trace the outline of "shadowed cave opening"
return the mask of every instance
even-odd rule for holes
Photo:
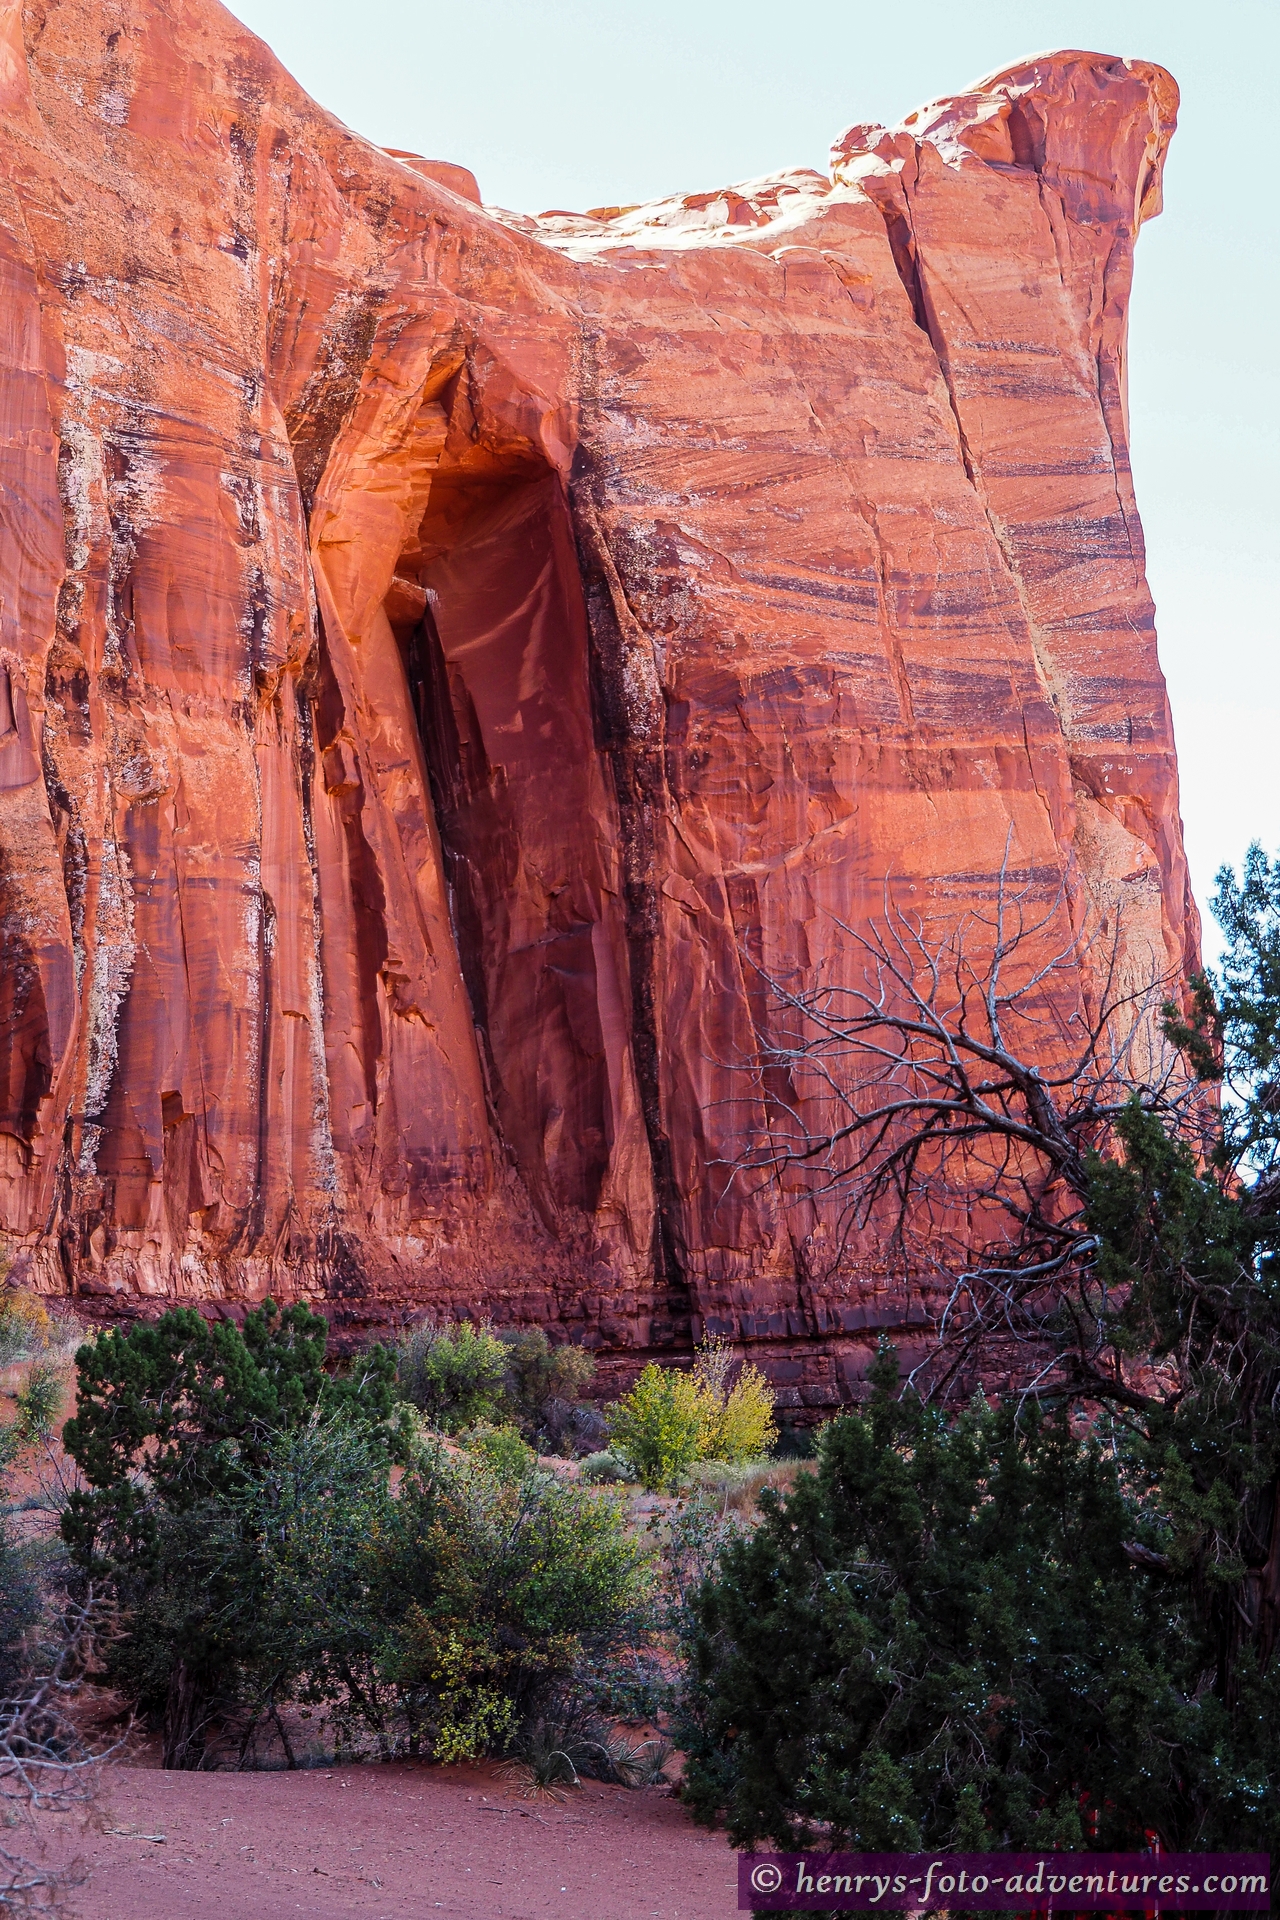
[[[385,608],[399,647],[428,772],[460,958],[484,1057],[494,1116],[536,1206],[549,1227],[568,1209],[596,1212],[617,1137],[620,1061],[628,1043],[625,937],[616,906],[616,826],[592,725],[587,629],[572,529],[560,479],[542,463],[519,457],[501,464],[438,469],[417,534],[401,555]]]

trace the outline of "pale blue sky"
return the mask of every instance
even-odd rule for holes
[[[527,211],[633,202],[675,190],[707,189],[794,163],[824,167],[831,138],[853,119],[889,120],[1035,50],[1071,46],[1161,61],[1182,87],[1182,113],[1166,176],[1165,214],[1141,236],[1132,319],[1131,390],[1135,469],[1180,751],[1187,844],[1202,906],[1221,860],[1238,861],[1251,837],[1280,847],[1280,621],[1280,410],[1276,118],[1270,107],[1280,63],[1280,0],[1117,0],[1111,5],[1012,0],[811,0],[788,7],[769,0],[648,0],[644,7],[520,0],[242,0],[236,10],[320,101],[373,141],[470,165],[486,199]]]

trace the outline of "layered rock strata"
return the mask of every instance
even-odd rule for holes
[[[1155,211],[1177,89],[1160,67],[1081,52],[1045,55],[886,128],[852,127],[834,147],[832,177],[799,170],[645,206],[523,218],[484,206],[466,169],[379,150],[335,121],[213,0],[48,0],[3,12],[0,232],[4,343],[0,574],[0,1202],[9,1243],[38,1285],[116,1310],[305,1293],[355,1325],[428,1309],[543,1320],[625,1362],[717,1327],[754,1346],[792,1401],[839,1398],[879,1327],[919,1322],[919,1298],[865,1240],[840,1252],[823,1213],[733,1175],[734,1160],[768,1122],[748,1074],[764,978],[846,977],[849,937],[895,892],[946,916],[989,906],[1001,867],[1081,928],[1123,923],[1121,963],[1133,977],[1183,967],[1198,938],[1181,845],[1176,766],[1126,449],[1125,318],[1136,230]]]

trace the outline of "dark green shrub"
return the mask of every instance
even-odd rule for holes
[[[430,1726],[433,1749],[444,1758],[501,1747],[547,1690],[565,1685],[584,1661],[598,1662],[642,1632],[649,1593],[648,1554],[627,1532],[622,1507],[611,1498],[537,1470],[513,1484],[478,1462],[427,1455],[401,1485],[395,1551],[384,1576],[405,1599],[384,1663],[417,1719]]]
[[[291,1666],[295,1696],[328,1707],[348,1745],[370,1737],[382,1753],[429,1751],[444,1760],[505,1748],[541,1697],[570,1683],[583,1664],[602,1660],[643,1631],[649,1588],[647,1555],[628,1535],[616,1504],[533,1470],[517,1478],[478,1455],[456,1457],[431,1447],[416,1458],[394,1494],[367,1438],[323,1422],[281,1438],[256,1489],[250,1529],[263,1543],[263,1616],[277,1672]]]
[[[495,1426],[483,1424],[462,1437],[469,1453],[488,1464],[501,1479],[516,1483],[522,1480],[536,1465],[536,1456],[515,1427],[507,1425]]]
[[[14,1538],[9,1521],[0,1515],[0,1698],[12,1697],[24,1668],[26,1639],[42,1615],[42,1598],[31,1554]]]
[[[508,1353],[487,1324],[476,1326],[466,1322],[439,1324],[428,1321],[419,1324],[404,1336],[397,1351],[397,1377],[400,1394],[422,1412],[431,1426],[450,1435],[501,1417]]]
[[[385,1563],[398,1526],[387,1455],[378,1435],[340,1411],[271,1437],[257,1473],[235,1498],[237,1533],[254,1543],[253,1593],[255,1610],[252,1689],[242,1691],[241,1747],[246,1749],[260,1720],[290,1698],[332,1709],[340,1736],[350,1743],[368,1731],[386,1755],[397,1743],[397,1701],[378,1664],[403,1602],[384,1578]]]
[[[1034,1005],[1033,1056],[1042,1033],[1043,971],[1027,999],[1019,902],[992,952],[966,955],[960,930],[943,965],[901,914],[863,946],[895,987],[879,997],[854,994],[846,1021],[822,984],[789,1000],[813,1026],[802,1046],[843,1104],[851,1158],[825,1177],[860,1223],[885,1206],[904,1250],[925,1221],[956,1289],[923,1378],[941,1392],[968,1368],[1010,1371],[1026,1385],[1018,1406],[976,1407],[960,1419],[892,1395],[887,1357],[870,1408],[825,1430],[816,1477],[802,1476],[786,1501],[763,1494],[764,1520],[753,1537],[724,1542],[711,1575],[680,1610],[695,1673],[687,1698],[688,1789],[704,1817],[726,1805],[734,1839],[874,1847],[1141,1846],[1155,1835],[1168,1850],[1273,1850],[1280,1835],[1280,867],[1252,847],[1241,878],[1223,869],[1215,909],[1228,939],[1219,975],[1193,977],[1163,1009],[1163,1031],[1184,1057],[1161,1056],[1139,993],[1110,1003],[1070,1074],[1055,1079],[1018,1048],[1018,1023]],[[1008,1230],[987,1244],[993,1197],[1007,1210]],[[1187,1069],[1221,1093],[1203,1098]]]
[[[128,1629],[108,1647],[112,1681],[164,1727],[166,1766],[199,1766],[210,1734],[232,1703],[260,1686],[264,1661],[262,1571],[256,1535],[245,1523],[246,1497],[284,1434],[320,1416],[342,1415],[365,1431],[384,1462],[396,1440],[390,1428],[394,1358],[375,1348],[342,1378],[324,1372],[327,1323],[298,1304],[281,1312],[269,1301],[239,1329],[227,1323],[210,1324],[191,1309],[174,1309],[152,1324],[110,1331],[77,1351],[78,1407],[62,1438],[88,1485],[70,1493],[61,1528],[80,1576],[116,1602]]]
[[[527,1439],[542,1447],[558,1448],[566,1443],[576,1452],[583,1440],[597,1437],[604,1428],[594,1409],[583,1409],[579,1402],[595,1376],[595,1358],[585,1348],[568,1343],[553,1346],[543,1328],[505,1329],[498,1336],[507,1352],[505,1388],[512,1415]]]
[[[1114,1450],[1074,1432],[1067,1417],[978,1403],[957,1420],[894,1393],[895,1363],[882,1354],[870,1407],[824,1429],[816,1474],[802,1473],[788,1499],[764,1493],[759,1528],[724,1544],[713,1577],[690,1596],[684,1631],[693,1677],[685,1708],[686,1796],[703,1820],[725,1807],[734,1844],[802,1847],[817,1833],[851,1849],[1141,1847],[1153,1830],[1169,1848],[1262,1847],[1280,1837],[1276,1794],[1280,1673],[1249,1672],[1250,1711],[1236,1720],[1202,1683],[1190,1592],[1164,1565],[1168,1537],[1125,1486]]]
[[[318,1411],[349,1410],[354,1417],[376,1426],[391,1416],[394,1359],[380,1348],[363,1355],[352,1373],[334,1378],[324,1371],[328,1322],[299,1304],[280,1310],[271,1300],[246,1316],[243,1332],[228,1322],[207,1322],[191,1308],[172,1309],[155,1322],[111,1331],[76,1351],[78,1413],[64,1427],[64,1444],[94,1491],[72,1501],[72,1513],[90,1519],[132,1503],[134,1471],[145,1459],[145,1484],[175,1510],[208,1493],[237,1487],[251,1473],[269,1434],[292,1429]],[[73,1544],[79,1545],[83,1529],[72,1523]]]
[[[505,1746],[542,1689],[567,1683],[577,1667],[633,1635],[647,1598],[646,1560],[612,1502],[535,1471],[534,1457],[513,1428],[480,1431],[472,1456],[456,1459],[437,1446],[415,1454],[395,1491],[389,1469],[409,1438],[391,1419],[394,1357],[376,1350],[339,1380],[323,1372],[325,1322],[297,1307],[282,1315],[269,1306],[240,1332],[180,1309],[153,1325],[107,1335],[79,1352],[80,1404],[65,1441],[89,1484],[70,1497],[62,1528],[80,1575],[117,1602],[128,1629],[108,1650],[111,1680],[164,1726],[166,1765],[206,1765],[235,1738],[243,1755],[265,1715],[285,1738],[278,1708],[289,1699],[327,1708],[348,1748],[371,1739],[381,1752],[430,1750],[445,1759]],[[494,1369],[471,1362],[499,1344],[482,1331],[453,1332],[430,1382],[447,1393],[453,1417],[488,1393]]]

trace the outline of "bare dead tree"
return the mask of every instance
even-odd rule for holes
[[[35,1816],[86,1811],[97,1795],[100,1764],[123,1746],[123,1739],[96,1750],[86,1739],[76,1712],[98,1669],[98,1645],[109,1620],[92,1591],[66,1608],[36,1654],[33,1671],[0,1701],[0,1913],[63,1914],[67,1896],[88,1877],[78,1859],[39,1857]],[[26,1834],[26,1845],[19,1846],[14,1833]]]
[[[735,1164],[736,1173],[775,1183],[785,1202],[805,1201],[835,1220],[830,1267],[839,1268],[855,1242],[870,1236],[906,1275],[928,1280],[937,1300],[935,1348],[915,1379],[924,1392],[943,1395],[976,1375],[996,1344],[1017,1348],[1025,1391],[1104,1386],[1110,1399],[1131,1392],[1109,1332],[1113,1317],[1085,1207],[1092,1166],[1117,1153],[1117,1125],[1135,1102],[1177,1136],[1201,1147],[1213,1129],[1214,1105],[1163,1032],[1160,1010],[1178,983],[1153,970],[1134,980],[1119,926],[1073,928],[1064,894],[1013,883],[1007,851],[993,907],[939,923],[894,905],[887,888],[882,920],[864,931],[837,920],[845,944],[842,980],[788,981],[755,968],[767,1004],[747,1066],[767,1122]]]
[[[927,1397],[957,1399],[983,1381],[1102,1419],[1142,1486],[1161,1485],[1170,1555],[1134,1546],[1131,1561],[1189,1581],[1206,1652],[1205,1680],[1231,1710],[1280,1647],[1280,1224],[1270,1159],[1259,1154],[1254,1181],[1242,1153],[1258,1137],[1274,1148],[1274,1058],[1280,1026],[1280,942],[1269,920],[1251,931],[1225,1011],[1210,980],[1185,981],[1137,958],[1122,926],[1073,925],[1066,898],[1013,882],[1007,857],[991,911],[929,918],[886,901],[882,919],[866,931],[841,923],[840,976],[796,981],[756,971],[762,987],[754,1059],[744,1065],[764,1119],[734,1170],[775,1184],[784,1202],[825,1209],[834,1222],[832,1273],[871,1251],[896,1263],[905,1281],[931,1281],[934,1341],[908,1384]],[[1217,1090],[1234,1062],[1244,1075],[1230,1096],[1250,1103],[1242,1121],[1220,1110]]]

